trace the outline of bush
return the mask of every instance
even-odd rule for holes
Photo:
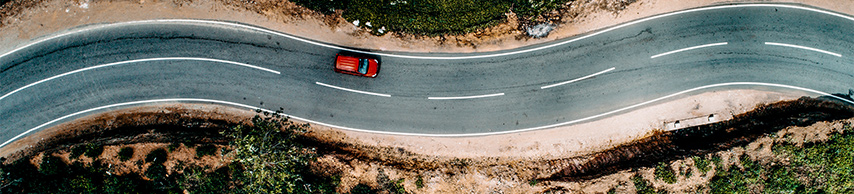
[[[379,190],[373,188],[367,185],[361,183],[351,188],[350,193],[353,194],[374,194],[379,192]]]
[[[778,166],[764,166],[757,162],[752,160],[745,156],[741,158],[741,163],[744,168],[740,169],[735,166],[730,167],[728,171],[717,171],[715,175],[710,181],[709,185],[711,189],[711,193],[805,193],[803,185],[797,181],[795,174],[793,174],[790,167],[786,168]]]
[[[785,166],[766,164],[751,159],[745,156],[740,159],[743,169],[732,167],[727,171],[717,171],[710,181],[711,193],[841,193],[851,193],[854,189],[854,176],[851,172],[854,165],[854,135],[847,134],[833,134],[826,142],[810,143],[800,146],[788,144],[776,145],[772,148],[775,154],[789,159],[790,164]]]
[[[159,148],[161,149],[156,149],[147,154],[146,157],[145,162],[150,162],[154,164],[161,164],[165,162],[168,158],[168,153],[165,149]]]
[[[293,0],[299,5],[328,14],[332,13],[336,10],[344,10],[342,17],[352,22],[358,20],[360,26],[368,27],[381,34],[378,30],[383,27],[390,31],[406,32],[416,34],[435,35],[461,33],[465,33],[484,28],[496,24],[504,19],[504,14],[512,10],[521,20],[532,20],[542,14],[558,8],[569,0],[419,0],[415,1],[411,0],[331,0],[327,1],[307,0]],[[367,26],[367,22],[371,22],[371,26]]]
[[[825,142],[805,144],[802,148],[795,145],[786,145],[776,146],[773,148],[776,153],[786,156],[791,160],[791,166],[786,171],[774,172],[781,176],[797,174],[801,177],[808,177],[804,180],[815,180],[807,183],[807,191],[818,190],[830,193],[851,193],[854,189],[854,174],[852,168],[854,165],[854,136],[847,132],[844,134],[834,134]],[[788,188],[787,183],[782,186]]]
[[[79,156],[84,155],[91,158],[96,158],[101,155],[103,151],[103,147],[101,146],[90,143],[86,143],[88,144],[74,146],[71,150],[70,157],[70,159],[78,158]]]
[[[636,190],[636,193],[641,194],[654,194],[658,192],[653,188],[651,184],[640,176],[636,174],[636,175],[631,178]]]
[[[181,143],[178,143],[174,142],[172,143],[168,146],[167,147],[168,151],[171,152],[175,150],[180,147]]]
[[[424,187],[423,180],[422,176],[419,175],[415,183],[417,188],[419,189]]]
[[[711,161],[700,157],[695,156],[691,158],[693,159],[695,165],[702,174],[704,174],[709,171],[711,167],[710,164]]]
[[[132,147],[122,147],[118,153],[119,159],[122,161],[126,161],[132,158],[133,156],[134,151]]]
[[[215,156],[217,149],[218,148],[214,145],[208,144],[200,146],[199,145],[196,149],[196,157],[200,158],[206,156]]]
[[[86,153],[85,151],[84,155],[91,158],[96,158],[100,156],[103,152],[104,151],[104,147],[100,145],[90,144],[88,144],[87,146]]]
[[[145,176],[154,181],[161,182],[166,178],[167,173],[166,169],[164,165],[160,163],[156,163],[149,166],[145,171]]]
[[[231,165],[222,167],[208,174],[204,172],[204,168],[196,167],[184,169],[184,173],[180,177],[178,183],[182,190],[186,190],[192,193],[235,193],[240,190],[230,189],[228,188],[232,186],[237,186],[231,184],[233,169],[238,169],[232,163]]]
[[[51,175],[56,175],[65,173],[68,165],[60,158],[56,156],[48,155],[46,154],[42,159],[42,160],[39,165],[39,169],[38,169],[42,174],[50,176]]]
[[[655,172],[654,172],[656,179],[660,179],[669,184],[672,184],[676,182],[676,176],[668,162],[660,162],[655,168]]]
[[[309,171],[309,164],[315,157],[314,149],[306,147],[297,141],[301,134],[305,132],[307,125],[298,125],[288,121],[287,118],[263,118],[256,116],[252,121],[252,125],[239,125],[221,133],[233,139],[230,143],[232,148],[231,153],[234,157],[233,161],[243,165],[242,173],[238,181],[244,183],[242,192],[251,193],[322,193],[333,192],[334,181],[327,177],[317,177]]]
[[[83,146],[80,145],[72,147],[69,157],[69,159],[73,159],[77,158],[82,155],[85,151],[86,150],[86,146]]]

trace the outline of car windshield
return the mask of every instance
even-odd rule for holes
[[[367,74],[367,70],[369,65],[368,59],[359,59],[359,63],[358,72],[362,74]]]

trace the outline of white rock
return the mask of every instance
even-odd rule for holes
[[[354,22],[353,20],[353,24],[356,26],[359,26],[360,21],[359,20],[355,20]]]
[[[535,38],[540,38],[548,36],[549,32],[552,30],[554,26],[550,24],[544,23],[543,24],[539,24],[534,26],[531,26],[526,29],[527,34],[532,37]]]

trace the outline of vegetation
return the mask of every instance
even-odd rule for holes
[[[128,175],[116,176],[105,173],[109,167],[99,162],[94,162],[90,165],[83,165],[82,163],[76,162],[69,164],[65,163],[58,157],[48,153],[40,163],[38,169],[26,160],[19,160],[7,165],[3,165],[1,169],[4,173],[0,180],[2,180],[4,186],[0,193],[148,193],[157,192],[162,193],[168,191],[179,192],[178,188],[159,188],[154,182],[145,180],[140,176],[132,174]]]
[[[421,177],[420,174],[417,178],[416,183],[415,181],[416,188],[418,188],[419,189],[424,187],[422,175]]]
[[[713,193],[755,193],[758,189],[760,193],[804,193],[804,185],[797,181],[793,173],[792,169],[782,166],[765,166],[744,156],[741,160],[741,164],[744,168],[740,169],[733,165],[728,171],[718,171],[711,181],[709,185]]]
[[[196,149],[196,157],[200,158],[206,156],[214,156],[216,153],[217,147],[214,145],[201,145],[203,146],[198,146]]]
[[[167,145],[167,148],[169,152],[175,151],[178,147],[179,148],[181,144],[176,142],[171,143],[168,147]]]
[[[252,125],[239,125],[221,134],[234,139],[230,143],[234,160],[244,167],[241,180],[244,184],[241,190],[246,193],[323,193],[332,192],[335,187],[331,178],[314,176],[309,170],[309,162],[315,158],[314,148],[308,148],[296,141],[302,132],[303,134],[308,125],[298,125],[291,122],[286,118],[274,117],[262,118],[258,116],[252,119]]]
[[[399,180],[393,181],[388,183],[386,187],[389,192],[395,194],[405,194],[407,193],[403,185],[405,179],[397,179]]]
[[[397,31],[418,34],[435,35],[451,33],[466,33],[492,25],[502,21],[506,12],[511,11],[524,20],[532,20],[544,13],[555,9],[570,0],[416,0],[342,0],[328,1],[306,0],[293,0],[293,2],[314,10],[329,14],[338,10],[344,10],[342,16],[349,21],[356,23],[360,26],[370,28],[376,33],[381,34],[390,31]]]
[[[153,163],[158,164],[162,163],[166,161],[168,157],[168,154],[166,150],[161,148],[160,149],[156,149],[152,151],[148,154],[146,156],[145,162]]]
[[[709,171],[711,167],[710,163],[711,161],[701,157],[696,156],[692,157],[694,164],[702,174],[704,174]]]
[[[745,156],[740,158],[740,163],[743,168],[732,166],[729,170],[716,172],[709,185],[713,193],[849,193],[854,192],[854,159],[854,135],[848,133],[852,132],[851,125],[847,125],[845,134],[833,134],[827,142],[811,143],[801,146],[789,144],[777,145],[773,147],[774,154],[789,158],[790,164],[772,163],[768,161],[758,161]]]
[[[676,182],[676,176],[668,162],[660,162],[655,168],[655,172],[654,172],[656,179],[660,179],[669,184],[672,184]]]
[[[338,181],[336,177],[324,177],[313,174],[310,170],[309,162],[315,158],[314,148],[307,147],[298,142],[300,136],[308,125],[299,125],[289,122],[287,118],[275,117],[266,118],[254,117],[249,124],[237,125],[220,133],[231,138],[230,145],[233,158],[229,165],[216,169],[207,170],[198,166],[186,166],[179,164],[174,167],[183,169],[183,173],[168,172],[164,163],[169,157],[168,149],[174,150],[178,144],[174,144],[148,152],[145,158],[135,162],[141,166],[148,164],[145,170],[137,174],[114,175],[103,159],[93,159],[92,164],[84,164],[73,159],[70,165],[54,153],[45,153],[37,168],[25,158],[0,167],[0,193],[181,193],[185,190],[191,193],[333,193]],[[88,145],[73,147],[70,151],[79,156],[90,151],[97,157],[104,147]],[[215,154],[218,146],[207,144],[199,144],[196,151],[202,156]],[[122,147],[116,157],[122,161],[131,160],[134,152],[133,147]],[[388,187],[403,192],[402,179],[389,183]]]
[[[70,156],[70,158],[77,158],[82,155],[84,155],[91,158],[95,158],[99,156],[103,153],[103,147],[101,146],[90,143],[86,143],[88,144],[74,146],[71,151]]]
[[[374,194],[379,192],[379,190],[373,188],[367,185],[360,183],[352,188],[350,191],[351,194]]]
[[[640,176],[636,175],[631,178],[631,179],[634,185],[635,185],[636,193],[641,194],[652,194],[661,193],[660,191],[656,191],[651,184],[651,183],[644,179]]]
[[[122,161],[126,161],[132,158],[134,151],[132,147],[122,147],[118,153],[119,159]]]

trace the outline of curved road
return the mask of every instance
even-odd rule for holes
[[[0,140],[4,145],[21,136],[73,118],[122,106],[165,101],[212,102],[280,110],[289,115],[322,124],[350,129],[425,135],[479,135],[529,130],[583,121],[663,100],[668,97],[691,91],[739,88],[786,89],[805,90],[816,94],[845,93],[854,85],[854,21],[851,17],[816,9],[787,5],[773,4],[710,7],[666,14],[551,43],[497,52],[463,54],[443,53],[373,53],[381,56],[382,66],[379,76],[373,79],[340,74],[332,71],[333,56],[342,50],[365,52],[309,41],[256,27],[222,22],[182,20],[145,21],[84,27],[17,48],[0,56]]]

